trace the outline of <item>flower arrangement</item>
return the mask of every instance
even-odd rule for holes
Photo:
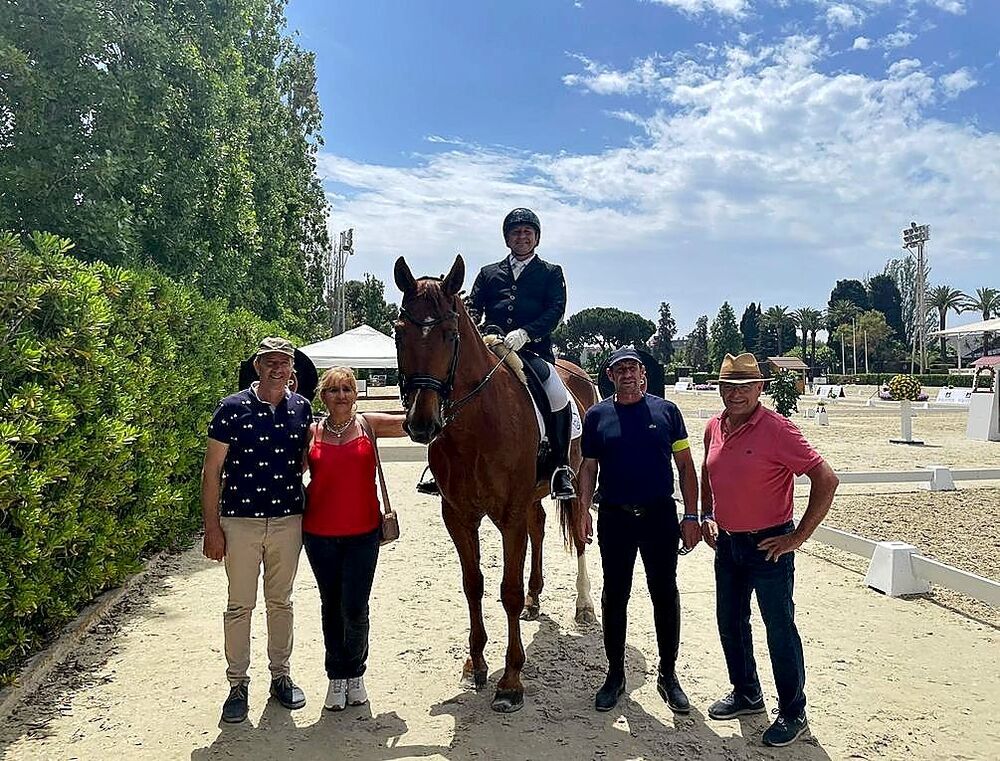
[[[890,379],[888,386],[892,400],[918,400],[921,393],[920,384],[914,376],[899,374]]]

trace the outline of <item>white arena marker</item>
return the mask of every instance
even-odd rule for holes
[[[915,546],[897,541],[877,542],[865,580],[865,584],[891,597],[929,592],[931,587],[929,582],[916,576],[912,567],[911,556],[918,552]]]
[[[933,472],[927,488],[931,491],[951,491],[957,488],[951,471],[948,467],[937,465],[929,465],[925,467]]]

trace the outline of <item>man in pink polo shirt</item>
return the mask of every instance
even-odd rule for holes
[[[707,543],[716,550],[717,620],[732,689],[731,693],[709,706],[709,717],[721,720],[766,711],[753,653],[750,622],[750,595],[755,592],[767,634],[768,648],[778,694],[778,717],[762,736],[765,746],[788,746],[807,729],[803,648],[794,621],[794,552],[813,532],[828,513],[839,479],[791,421],[761,405],[759,399],[765,380],[752,353],[726,355],[721,367],[719,389],[726,409],[707,423],[704,440],[705,457],[702,469],[702,532]],[[792,520],[794,477],[805,473],[811,481],[808,507],[797,527]]]

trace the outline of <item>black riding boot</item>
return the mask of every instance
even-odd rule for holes
[[[557,500],[568,500],[576,498],[576,494],[573,482],[574,474],[569,465],[569,449],[571,440],[572,418],[572,405],[568,405],[562,409],[553,413],[553,425],[549,435],[553,460],[555,467],[551,480],[551,498]]]

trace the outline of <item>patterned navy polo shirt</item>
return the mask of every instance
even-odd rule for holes
[[[311,404],[299,394],[288,392],[283,400],[274,407],[258,398],[255,386],[222,399],[207,430],[210,438],[229,445],[223,468],[223,487],[220,504],[220,515],[224,517],[247,517],[270,518],[303,513],[304,504],[302,477],[302,458],[312,417]]]

